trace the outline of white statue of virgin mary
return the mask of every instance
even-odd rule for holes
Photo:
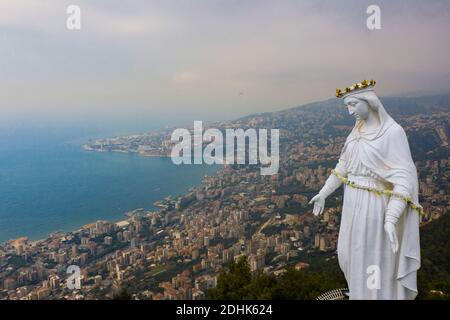
[[[322,213],[326,198],[344,183],[345,187],[342,214],[337,248],[339,264],[348,284],[350,299],[414,299],[417,294],[417,271],[420,267],[419,214],[423,211],[418,202],[418,184],[417,171],[412,159],[406,135],[402,127],[391,118],[374,92],[375,81],[365,81],[348,88],[344,92],[337,90],[336,96],[344,99],[344,103],[351,115],[355,116],[356,122],[346,141],[337,165],[321,190],[311,201],[314,205],[313,213],[317,216]]]

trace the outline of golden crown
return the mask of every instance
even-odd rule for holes
[[[371,81],[365,80],[364,79],[361,83],[357,83],[349,87],[347,87],[343,90],[339,89],[336,89],[336,97],[338,98],[342,97],[347,94],[355,91],[359,91],[359,90],[372,88],[375,86],[376,82],[375,80],[369,80]]]

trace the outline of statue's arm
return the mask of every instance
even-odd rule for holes
[[[347,170],[346,161],[344,155],[341,155],[336,166],[334,170],[341,176],[346,178],[348,173]],[[332,175],[334,176],[333,173]]]
[[[399,198],[394,196],[391,196],[387,205],[385,216],[384,230],[385,230],[389,238],[391,245],[392,252],[396,254],[399,248],[399,243],[398,238],[396,232],[396,225],[406,207],[406,202]],[[406,189],[398,185],[394,185],[393,192],[397,194],[407,195],[408,194]]]
[[[340,179],[335,175],[331,174],[327,179],[325,184],[320,191],[319,194],[324,200],[343,184],[342,183]],[[346,162],[344,156],[341,155],[341,156],[335,168],[335,171],[339,173],[342,177],[347,177]]]
[[[401,125],[397,125],[392,128],[392,136],[390,140],[392,144],[390,147],[392,150],[396,150],[395,154],[397,155],[398,167],[407,167],[411,170],[417,171],[412,159],[408,141],[406,134]],[[396,224],[405,210],[407,203],[403,200],[395,196],[391,196],[387,205],[385,216],[385,222],[390,222]],[[414,185],[412,179],[409,185],[405,182],[402,184],[394,184],[392,193],[401,195],[405,197],[412,197],[410,185]]]
[[[325,184],[316,196],[313,197],[309,203],[311,204],[314,203],[313,214],[317,216],[323,212],[325,205],[325,199],[337,189],[342,183],[339,178],[335,174],[331,174],[327,179]],[[347,175],[345,160],[342,155],[338,162],[335,169],[340,175],[346,177]]]
[[[391,196],[388,203],[385,214],[385,222],[390,222],[394,224],[394,225],[397,223],[405,209],[407,205],[405,201],[397,197],[393,196]],[[404,188],[400,186],[396,185],[395,185],[393,189],[393,193],[402,195],[408,197],[408,191]]]

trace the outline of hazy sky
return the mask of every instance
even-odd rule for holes
[[[450,91],[450,1],[414,0],[369,1],[359,0],[352,1],[214,0],[142,0],[1,0],[0,5],[0,119],[14,121],[26,118],[82,119],[93,118],[114,119],[157,116],[165,117],[194,116],[200,120],[201,113],[206,118],[230,118],[255,112],[278,110],[313,101],[332,98],[336,87],[342,87],[365,78],[375,78],[379,95],[395,95],[408,93]],[[81,31],[69,31],[66,27],[66,7],[72,3],[81,7]],[[369,31],[366,26],[368,4],[378,4],[381,8],[382,30]]]

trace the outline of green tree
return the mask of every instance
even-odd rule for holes
[[[246,299],[255,300],[271,300],[272,298],[273,291],[277,283],[276,277],[260,271],[253,276],[251,281],[247,288],[247,294]]]
[[[217,300],[241,300],[249,295],[248,286],[252,280],[252,275],[247,260],[245,256],[239,258],[237,262],[231,261],[229,265],[229,271],[220,274],[218,280],[217,286],[209,290],[207,294],[210,299]]]
[[[342,283],[334,279],[328,274],[321,272],[313,272],[305,270],[296,270],[290,266],[278,279],[277,284],[273,289],[272,294],[272,299],[295,300],[313,300],[325,292],[330,290],[342,287]]]
[[[132,298],[131,294],[126,290],[128,289],[123,288],[119,293],[113,296],[113,300],[131,300]]]

